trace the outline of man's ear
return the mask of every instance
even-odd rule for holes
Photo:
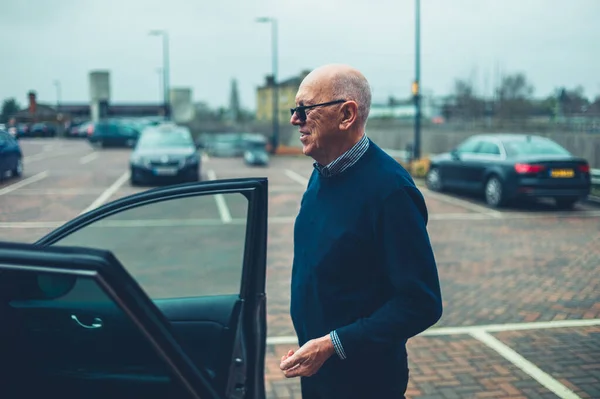
[[[358,116],[358,106],[356,102],[352,101],[348,101],[343,104],[340,111],[341,113],[341,118],[339,126],[339,130],[347,130],[354,125]]]

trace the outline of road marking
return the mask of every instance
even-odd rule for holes
[[[513,323],[485,325],[446,327],[435,327],[427,330],[420,334],[424,336],[437,336],[450,335],[469,334],[476,331],[497,332],[531,330],[542,329],[563,328],[586,327],[596,326],[600,325],[600,319],[580,319],[578,320],[561,320],[542,322],[535,322]]]
[[[308,179],[297,173],[287,168],[284,172],[290,179],[306,187],[308,184]]]
[[[0,196],[7,194],[27,185],[41,180],[45,178],[49,175],[49,171],[44,171],[35,175],[17,182],[4,188],[0,189]]]
[[[86,155],[80,158],[79,163],[82,164],[86,164],[98,158],[98,156],[99,156],[97,152],[93,152],[91,153]]]
[[[239,225],[243,225],[247,222],[245,218],[232,218],[228,211],[226,203],[224,213],[220,218],[210,219],[161,219],[149,221],[150,220],[128,220],[106,223],[98,227],[143,227],[166,226],[174,227],[193,226],[214,226],[223,225],[224,220],[230,220],[226,224]],[[444,221],[445,220],[463,221],[470,220],[486,220],[488,221],[499,220],[490,216],[475,214],[467,214],[469,217],[464,217],[460,214],[441,214],[437,215],[433,215],[431,219]],[[67,221],[54,221],[50,222],[0,222],[0,228],[35,228],[46,227],[48,223],[51,226],[58,226],[63,224]],[[289,224],[295,222],[297,216],[272,216],[268,218],[268,224]],[[527,217],[513,217],[508,216],[502,219],[527,219]],[[544,218],[543,216],[531,217],[534,218]],[[590,217],[600,217],[600,213],[598,215]]]
[[[504,213],[491,209],[472,203],[468,201],[459,199],[434,192],[425,188],[420,189],[429,196],[433,198],[449,204],[461,207],[468,210],[489,215],[495,218],[502,218]]]
[[[128,171],[122,175],[108,188],[89,206],[85,210],[80,213],[80,215],[88,212],[100,206],[104,203],[128,180],[130,176],[130,172]]]
[[[71,154],[82,151],[80,150],[64,150],[66,151],[49,152],[45,152],[29,156],[24,157],[23,162],[25,164],[27,164],[49,158],[57,157],[65,155]]]
[[[38,196],[53,195],[82,195],[99,194],[103,192],[105,188],[97,188],[77,189],[67,188],[45,189],[31,189],[23,188],[13,193],[12,195]],[[54,177],[54,170],[53,175]]]
[[[221,219],[223,223],[232,223],[232,218],[230,212],[224,197],[222,194],[215,194],[215,200]],[[207,177],[211,180],[217,180],[216,173],[212,169],[207,171]]]
[[[31,228],[35,229],[44,228],[55,228],[60,226],[64,224],[65,222],[48,221],[50,222],[0,222],[0,228],[13,229],[19,228],[26,229]]]
[[[545,322],[514,323],[487,325],[466,326],[446,327],[434,327],[427,330],[417,336],[442,336],[472,334],[480,331],[487,332],[494,332],[517,331],[542,329],[563,328],[575,328],[600,326],[600,319],[581,319],[579,320],[561,320]],[[297,336],[277,336],[267,338],[267,344],[273,345],[282,344],[292,344],[297,343]]]
[[[561,383],[529,361],[505,344],[485,331],[476,331],[469,334],[473,337],[486,345],[495,351],[549,390],[558,396],[563,399],[582,399]]]

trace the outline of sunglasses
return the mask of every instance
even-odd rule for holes
[[[305,122],[307,118],[306,111],[307,109],[311,109],[316,107],[327,106],[342,103],[347,101],[345,100],[339,99],[341,100],[337,100],[329,102],[311,105],[305,106],[299,106],[295,108],[290,109],[292,117],[295,113],[296,113],[301,122]]]

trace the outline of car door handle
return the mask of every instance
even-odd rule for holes
[[[90,329],[95,329],[100,328],[104,325],[103,324],[102,320],[99,318],[94,318],[93,322],[91,325],[87,325],[79,321],[76,315],[71,315],[71,319],[73,319],[77,324],[83,328]]]

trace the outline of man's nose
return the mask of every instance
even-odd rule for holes
[[[303,124],[302,123],[302,122],[299,118],[296,112],[294,112],[291,117],[290,119],[290,123],[295,126]]]

